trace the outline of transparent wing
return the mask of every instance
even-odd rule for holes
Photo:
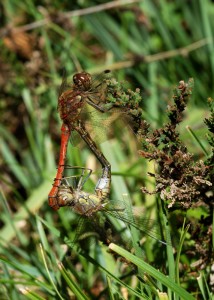
[[[137,131],[136,128],[139,128],[138,124],[141,122],[139,121],[137,125],[132,116],[128,114],[124,111],[118,108],[115,108],[108,112],[102,113],[90,105],[86,103],[83,108],[81,112],[80,117],[81,121],[95,143],[100,144],[109,139],[114,138],[115,134],[115,129],[118,128],[120,132],[125,132],[124,128],[127,128],[127,130],[131,130],[135,136]],[[73,145],[78,144],[73,137]]]
[[[100,238],[100,237],[97,231],[97,226],[94,224],[98,223],[94,220],[89,220],[89,218],[82,216],[80,217],[79,217],[77,222],[77,226],[73,240],[70,241],[69,244],[70,247],[73,248],[76,246],[80,245],[81,249],[86,249],[91,245],[97,242]]]
[[[128,213],[126,205],[121,201],[110,201],[110,204],[105,207],[104,210],[106,214],[111,216],[124,222],[126,224],[124,225],[132,226],[138,230],[142,233],[152,238],[165,245],[171,243],[168,241],[166,241],[161,233],[160,226],[160,224],[156,221],[152,219],[147,219],[139,216],[136,211],[132,211],[133,219],[128,218]]]
[[[105,70],[105,71],[93,77],[92,80],[90,89],[86,92],[86,96],[89,100],[90,101],[97,105],[99,105],[106,102],[107,90],[107,80],[112,77],[112,73],[108,70]]]
[[[65,68],[63,68],[62,77],[62,81],[60,86],[59,89],[58,93],[58,97],[61,96],[62,93],[67,89],[68,89],[69,86],[67,82],[67,73]]]
[[[104,86],[105,86],[105,81],[110,78],[112,77],[112,72],[109,70],[104,70],[104,71],[97,75],[93,76],[91,87],[92,88],[88,91],[94,91],[98,90]]]
[[[102,241],[106,244],[108,244],[113,241],[111,237],[112,235],[111,230],[105,228],[105,220],[98,214],[96,214],[91,218],[83,216],[79,217],[77,227],[73,241],[71,243],[71,247],[73,247],[78,244],[83,248],[88,247],[98,241]]]
[[[160,232],[160,226],[155,220],[135,217],[131,220],[128,216],[126,209],[126,205],[121,201],[109,201],[105,207],[100,211],[96,213],[91,217],[85,217],[83,216],[79,217],[76,231],[74,240],[72,242],[73,245],[80,243],[82,247],[83,242],[90,245],[96,241],[101,241],[106,244],[108,244],[111,242],[117,243],[123,246],[129,250],[132,245],[130,235],[127,235],[127,227],[133,226],[135,228],[141,233],[152,238],[165,245],[169,245],[171,243],[164,240]],[[111,218],[108,218],[108,215],[112,217],[123,222],[125,226],[118,229],[115,225]]]

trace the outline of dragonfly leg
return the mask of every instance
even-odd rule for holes
[[[101,164],[103,168],[102,175],[99,179],[97,185],[96,183],[95,191],[97,195],[100,199],[100,201],[104,201],[105,199],[109,197],[111,181],[111,166],[101,151],[99,150],[89,134],[82,123],[78,123],[80,124],[74,128],[79,133],[81,137],[86,143],[94,154]]]
[[[65,164],[66,155],[67,147],[70,135],[70,130],[67,125],[63,124],[61,128],[61,140],[60,155],[59,160],[57,173],[55,178],[53,186],[48,196],[48,203],[51,208],[52,206],[52,209],[57,210],[61,207],[59,206],[64,206],[63,203],[59,203],[59,200],[57,196],[60,184],[61,184],[61,182],[64,170]]]
[[[95,103],[89,98],[91,97],[88,97],[86,101],[88,101],[86,102],[97,110],[102,113],[108,112],[113,106],[113,105],[107,108],[105,108],[105,107]]]

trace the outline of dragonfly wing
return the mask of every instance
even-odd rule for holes
[[[110,70],[106,70],[102,72],[97,75],[93,76],[93,78],[90,91],[98,91],[105,90],[107,88],[106,81],[111,78],[113,77],[113,75],[111,71]]]
[[[99,214],[100,213],[95,213],[92,218],[81,216],[78,221],[78,225],[76,231],[75,236],[73,240],[71,245],[74,246],[80,243],[81,247],[88,247],[98,241],[100,241],[104,243],[104,244],[108,244],[111,242],[113,242],[111,228],[110,230],[111,225],[112,224],[108,223],[108,229],[106,226],[106,219],[103,213]]]
[[[127,127],[127,130],[131,130],[134,136],[136,136],[137,141],[137,137],[134,132],[133,125],[133,118],[124,111],[118,108],[111,109],[109,112],[102,113],[90,105],[91,104],[86,103],[83,108],[80,115],[81,121],[83,122],[84,126],[89,133],[94,142],[100,144],[107,140],[111,139],[115,137],[116,127],[120,133],[120,137],[122,132],[127,132],[123,129]],[[136,123],[135,126],[136,128]]]
[[[63,68],[62,81],[60,87],[59,86],[58,96],[62,96],[60,95],[65,91],[67,86],[68,86],[67,81],[67,73],[65,68]]]
[[[96,231],[94,229],[91,222],[90,222],[89,218],[82,216],[78,218],[77,228],[76,229],[74,239],[72,240],[70,245],[72,248],[76,246],[80,243],[82,247],[83,245],[83,243],[88,245],[94,242],[94,240],[90,238],[93,237],[97,237]]]
[[[62,81],[58,91],[58,100],[59,100],[59,99],[63,92],[67,90],[72,88],[72,85],[69,85],[67,81],[67,73],[65,68],[63,68],[62,75]],[[57,108],[59,111],[59,101],[58,102],[58,106]]]
[[[152,219],[148,219],[134,215],[134,211],[133,214],[133,219],[129,218],[128,209],[127,211],[126,205],[122,202],[124,204],[120,204],[120,201],[116,201],[115,204],[113,203],[109,206],[105,206],[105,212],[109,215],[119,220],[123,221],[126,226],[132,226],[147,236],[149,236],[154,239],[163,244],[170,244],[170,241],[165,241],[164,237],[163,239],[163,234],[161,234],[160,225],[158,222]],[[114,211],[114,207],[115,205],[115,209]]]
[[[112,73],[108,70],[105,71],[101,73],[96,76],[94,76],[92,81],[90,89],[85,93],[86,98],[95,105],[103,107],[102,106],[107,103],[106,102],[108,91],[107,80],[112,77]]]

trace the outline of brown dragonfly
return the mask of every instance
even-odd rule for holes
[[[136,215],[129,204],[125,201],[113,200],[109,201],[109,199],[102,200],[96,192],[88,192],[84,191],[84,186],[92,173],[91,169],[82,167],[65,165],[65,172],[59,187],[58,198],[59,203],[63,202],[66,206],[71,208],[73,212],[80,216],[79,217],[77,227],[74,239],[69,242],[72,249],[79,242],[89,242],[89,244],[97,240],[101,241],[108,245],[111,242],[116,242],[126,247],[131,247],[131,241],[127,229],[135,229],[140,233],[148,236],[165,245],[168,244],[160,233],[159,226],[154,220],[142,218],[141,215]],[[115,228],[115,222],[116,220],[120,221],[122,231],[118,235],[118,228]],[[115,219],[112,223],[111,218]]]
[[[135,102],[135,98],[130,89],[126,92],[114,82],[110,80],[111,74],[109,70],[107,70],[93,78],[89,73],[85,72],[78,73],[73,76],[73,84],[69,85],[67,83],[66,77],[64,77],[60,88],[60,92],[58,102],[58,110],[63,123],[61,129],[61,144],[58,168],[55,180],[52,188],[49,194],[49,204],[54,210],[58,210],[62,206],[67,206],[66,201],[64,201],[62,197],[58,197],[59,188],[63,177],[66,155],[67,147],[71,132],[76,131],[85,142],[94,154],[102,166],[102,174],[95,188],[95,194],[99,197],[99,201],[102,202],[109,197],[111,181],[111,165],[97,146],[86,128],[83,112],[88,105],[101,114],[109,112],[111,113],[116,110],[130,117],[135,125],[132,127],[137,128],[140,122],[141,112]]]
[[[73,241],[70,242],[73,247],[77,242],[85,240],[90,242],[90,237],[108,243],[115,241],[128,245],[128,240],[125,232],[127,228],[134,228],[141,233],[145,234],[150,237],[163,244],[166,245],[166,241],[163,241],[163,237],[160,233],[159,226],[154,220],[142,218],[133,213],[132,207],[128,207],[126,202],[117,200],[113,200],[109,201],[109,199],[102,200],[96,192],[87,192],[82,189],[92,173],[91,169],[82,167],[65,165],[65,173],[61,181],[59,188],[58,195],[57,195],[59,203],[64,203],[64,205],[71,208],[73,212],[80,216],[75,237]],[[123,225],[124,233],[120,232],[119,236],[116,234],[114,226],[110,221],[106,221],[105,227],[102,221],[106,218],[112,217],[115,219],[122,221]],[[106,193],[109,193],[109,187],[106,187]]]

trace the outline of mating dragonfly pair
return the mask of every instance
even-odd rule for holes
[[[73,76],[73,84],[69,86],[65,78],[62,81],[58,103],[58,110],[62,121],[61,134],[61,143],[60,154],[57,173],[53,186],[49,194],[49,204],[55,211],[61,207],[66,206],[71,207],[74,212],[88,218],[95,218],[98,212],[102,212],[109,213],[113,216],[138,229],[145,232],[141,222],[131,222],[126,215],[126,209],[124,205],[115,206],[113,201],[109,200],[110,189],[111,185],[111,165],[100,150],[86,128],[86,123],[85,112],[92,108],[100,114],[109,115],[117,113],[117,116],[122,116],[131,126],[135,133],[139,129],[141,121],[141,110],[139,106],[140,97],[139,90],[135,92],[125,89],[111,77],[110,71],[106,70],[100,75],[94,78],[88,73],[84,72],[78,73]],[[64,173],[66,169],[81,169],[83,173],[88,169],[84,168],[66,166],[65,162],[68,143],[71,133],[76,131],[85,142],[94,154],[102,166],[102,173],[96,185],[94,193],[88,193],[83,191],[83,187],[91,172],[85,177],[81,175],[78,183],[75,187],[68,181],[72,176],[65,177]]]
[[[76,131],[85,142],[94,154],[100,163],[103,169],[102,174],[95,188],[95,193],[98,198],[100,203],[108,199],[110,191],[111,175],[111,166],[101,151],[100,151],[86,128],[86,122],[85,113],[90,106],[102,114],[119,112],[125,118],[131,120],[135,131],[140,123],[141,111],[138,107],[139,95],[139,91],[137,91],[135,96],[134,92],[129,91],[125,93],[120,86],[117,85],[116,81],[111,78],[109,70],[106,70],[100,75],[92,79],[91,74],[84,72],[78,73],[73,76],[73,83],[70,87],[67,83],[66,78],[63,78],[60,90],[60,95],[58,101],[58,110],[63,123],[61,129],[61,143],[60,154],[57,173],[53,187],[49,194],[49,205],[55,210],[59,209],[62,206],[71,206],[71,201],[65,200],[65,197],[62,197],[62,192],[60,192],[65,163],[67,147],[70,136],[73,131]],[[81,199],[76,195],[72,203],[72,206]],[[89,209],[88,215],[92,214],[93,210]],[[138,96],[138,100],[136,100],[136,95]]]

